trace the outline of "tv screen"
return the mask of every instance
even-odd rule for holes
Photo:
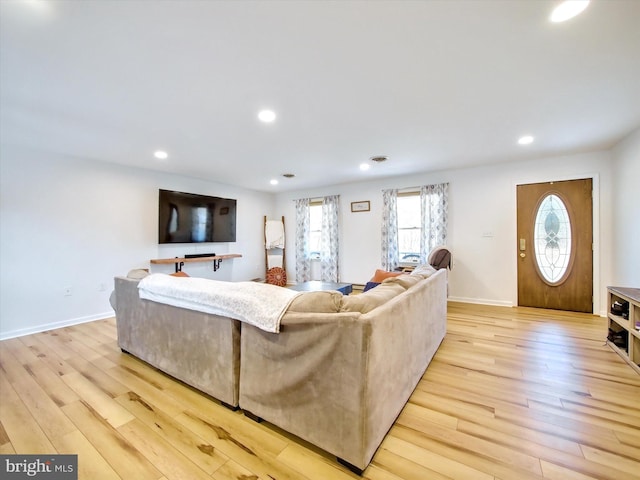
[[[234,242],[236,242],[236,200],[160,189],[159,194],[159,244],[176,243]]]

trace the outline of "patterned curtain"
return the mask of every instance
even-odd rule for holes
[[[395,188],[388,190],[383,190],[382,232],[382,268],[390,272],[399,266],[398,228],[397,211],[397,196],[398,192]]]
[[[447,239],[448,203],[448,183],[442,184],[420,186],[421,215],[421,225],[422,233],[420,241],[420,262],[426,265],[428,255],[434,247],[445,244]]]
[[[299,199],[295,201],[296,209],[296,238],[295,242],[296,260],[296,278],[297,282],[305,282],[311,280],[311,264],[309,252],[310,220],[310,213],[309,209],[310,199]]]
[[[321,243],[321,280],[327,282],[338,282],[339,280],[339,195],[325,196],[322,203],[322,220]]]

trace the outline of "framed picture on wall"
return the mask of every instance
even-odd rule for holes
[[[356,202],[351,202],[351,211],[354,212],[365,212],[370,211],[370,201],[358,201]]]

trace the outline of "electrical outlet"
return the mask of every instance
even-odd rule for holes
[[[72,294],[72,287],[70,286],[66,286],[68,287],[64,287],[63,292],[64,292],[64,296],[71,296]]]

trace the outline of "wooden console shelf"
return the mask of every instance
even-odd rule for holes
[[[640,321],[640,289],[636,288],[612,287],[607,288],[608,294],[608,325],[609,329],[614,331],[619,338],[626,339],[626,344],[617,345],[609,339],[607,342],[616,353],[617,353],[640,374],[640,331],[636,326]],[[613,313],[611,306],[615,301],[622,302],[628,302],[629,310],[628,318]]]
[[[240,254],[223,254],[221,255],[199,257],[181,258],[179,257],[163,259],[151,259],[149,263],[156,264],[175,264],[175,272],[180,272],[184,264],[185,263],[204,262],[213,261],[213,272],[217,271],[220,265],[221,261],[225,259],[239,258],[243,256]]]

